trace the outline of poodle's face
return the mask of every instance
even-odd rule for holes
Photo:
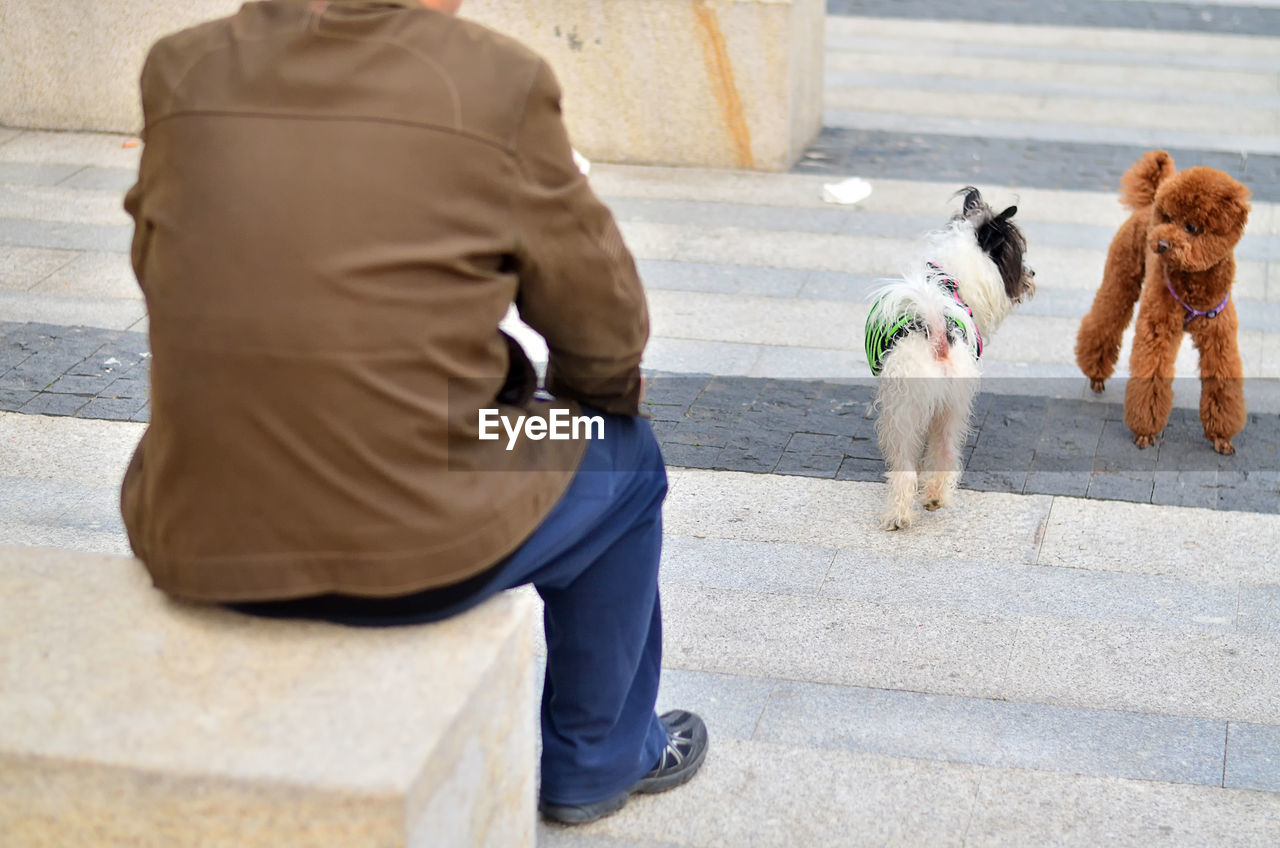
[[[1152,219],[1147,236],[1148,250],[1162,255],[1168,267],[1188,271],[1203,271],[1215,265],[1229,255],[1243,234],[1249,211],[1249,190],[1223,172],[1205,167],[1194,167],[1178,173],[1160,185],[1152,209]]]

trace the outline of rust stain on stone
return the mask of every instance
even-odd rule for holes
[[[739,167],[750,168],[754,166],[750,135],[724,37],[719,24],[717,13],[706,0],[693,0],[693,8],[698,26],[697,34],[701,44],[713,93],[721,109],[725,126],[733,143],[735,162]]]

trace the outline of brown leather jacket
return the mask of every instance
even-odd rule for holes
[[[613,219],[575,168],[560,112],[558,86],[548,66],[529,50],[478,25],[403,1],[249,2],[236,15],[169,36],[153,46],[141,77],[146,143],[138,181],[125,200],[136,226],[131,258],[149,309],[152,362],[151,421],[124,479],[121,504],[131,543],[160,588],[180,597],[211,600],[279,599],[334,592],[383,597],[451,583],[475,575],[517,547],[548,513],[571,479],[584,447],[580,441],[479,440],[478,409],[502,407],[507,414],[540,414],[581,401],[618,414],[636,414],[648,322],[643,289]],[[560,401],[531,400],[526,359],[497,329],[511,302],[549,344],[548,388]]]

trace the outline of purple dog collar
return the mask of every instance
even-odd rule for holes
[[[1181,305],[1188,314],[1184,319],[1184,327],[1199,317],[1210,319],[1217,317],[1226,306],[1229,300],[1230,294],[1225,297],[1222,302],[1212,309],[1207,311],[1198,310],[1184,302],[1173,288],[1167,269],[1163,269],[1165,286],[1177,303]]]

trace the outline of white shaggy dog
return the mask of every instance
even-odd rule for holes
[[[947,505],[960,477],[960,452],[967,437],[973,400],[978,388],[979,362],[984,340],[990,338],[1016,304],[1034,292],[1033,272],[1024,264],[1025,238],[1011,219],[1017,210],[1013,205],[997,215],[985,202],[976,188],[965,187],[962,213],[944,230],[928,235],[924,257],[900,278],[875,291],[865,327],[866,354],[873,374],[879,376],[877,435],[886,464],[890,495],[879,526],[887,531],[910,527],[920,478],[925,477],[923,506],[931,511]]]

